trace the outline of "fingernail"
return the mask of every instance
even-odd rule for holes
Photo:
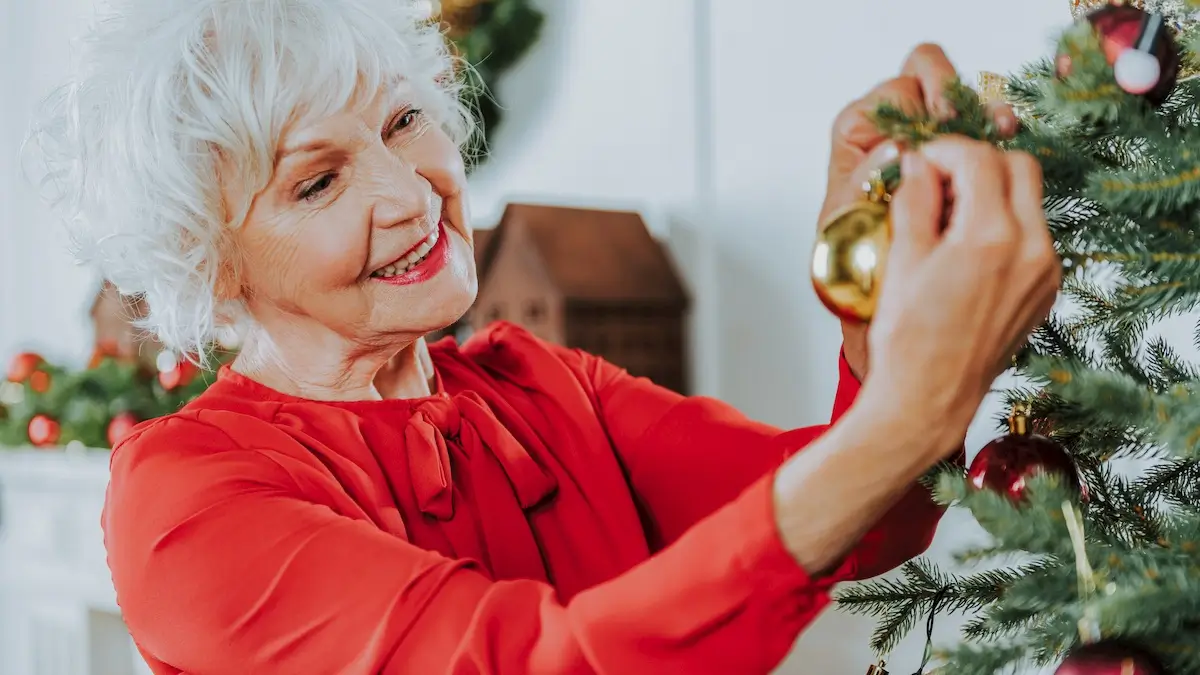
[[[894,162],[900,155],[900,148],[896,142],[889,140],[878,146],[875,152],[875,160],[874,164],[877,166],[883,166]]]
[[[902,175],[912,175],[918,172],[920,167],[920,158],[917,153],[909,151],[904,153],[901,159],[901,169]]]
[[[1008,136],[1014,135],[1017,130],[1017,126],[1018,122],[1014,114],[1009,109],[1002,109],[996,116],[997,127],[1001,134]]]

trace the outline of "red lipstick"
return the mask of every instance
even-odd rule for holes
[[[371,277],[371,280],[394,285],[408,285],[422,283],[434,277],[447,266],[450,256],[450,249],[447,239],[447,233],[443,222],[438,223],[438,238],[436,242],[424,257],[415,265],[401,273],[392,276],[378,277]]]

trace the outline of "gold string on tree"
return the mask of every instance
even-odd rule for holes
[[[1137,646],[1120,641],[1103,639],[1100,625],[1090,607],[1085,607],[1083,615],[1078,622],[1080,645],[1073,649],[1055,671],[1055,675],[1165,675],[1163,668],[1153,656]],[[1080,600],[1086,604],[1095,597],[1097,586],[1096,575],[1088,559],[1082,514],[1076,505],[1069,500],[1061,505],[1075,557],[1077,583]]]

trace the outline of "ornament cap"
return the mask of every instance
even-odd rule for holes
[[[891,202],[891,195],[888,190],[883,175],[883,169],[875,169],[871,173],[867,181],[864,183],[863,188],[867,200],[873,203],[880,204],[885,204]]]
[[[1009,430],[1011,434],[1021,436],[1028,436],[1031,432],[1029,419],[1032,412],[1031,406],[1027,403],[1014,404],[1008,418]]]
[[[883,667],[886,666],[886,662],[880,661],[878,665],[870,665],[866,674],[867,675],[889,675],[888,671]]]

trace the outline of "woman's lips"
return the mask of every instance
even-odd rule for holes
[[[421,243],[399,260],[371,274],[372,280],[395,285],[409,285],[423,282],[435,276],[448,264],[450,251],[443,222],[439,222],[437,229]]]

